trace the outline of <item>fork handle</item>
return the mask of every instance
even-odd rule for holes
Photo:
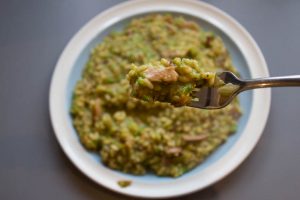
[[[300,86],[300,75],[292,75],[290,76],[271,77],[269,78],[261,78],[249,80],[245,80],[244,83],[242,90],[244,91],[247,90],[258,88],[277,87],[283,87]]]

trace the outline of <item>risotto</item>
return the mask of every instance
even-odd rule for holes
[[[93,49],[87,62],[81,78],[74,89],[71,111],[74,126],[82,143],[87,150],[99,153],[103,163],[109,168],[131,174],[140,175],[150,172],[160,176],[166,176],[177,177],[190,170],[199,164],[226,140],[230,135],[236,131],[237,121],[241,114],[239,103],[237,99],[225,108],[217,110],[203,110],[187,107],[174,107],[170,104],[158,102],[148,102],[136,99],[130,96],[130,85],[126,77],[132,65],[141,65],[165,58],[170,60],[176,58],[186,58],[196,60],[199,66],[205,71],[215,72],[224,70],[238,73],[232,64],[229,54],[224,45],[221,38],[212,33],[204,31],[199,25],[192,21],[176,16],[155,14],[145,16],[131,20],[122,31],[114,32],[105,37],[102,42]]]

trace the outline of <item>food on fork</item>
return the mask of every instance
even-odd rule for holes
[[[161,59],[161,60],[139,66],[132,64],[131,69],[127,76],[132,88],[131,93],[132,96],[145,101],[151,102],[158,101],[170,103],[175,106],[183,106],[188,104],[193,99],[192,93],[195,88],[210,87],[218,88],[223,95],[229,94],[237,88],[231,84],[224,85],[226,84],[218,77],[214,71],[208,71],[203,69],[196,60],[184,58],[174,58],[173,60]]]

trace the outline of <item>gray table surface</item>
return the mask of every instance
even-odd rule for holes
[[[21,199],[62,199],[66,200],[87,199],[101,199],[105,200],[132,199],[115,193],[101,187],[88,179],[74,167],[63,153],[54,136],[49,117],[48,102],[48,94],[50,79],[56,62],[64,47],[72,36],[90,19],[100,12],[122,1],[117,0],[0,0],[0,159],[0,200]],[[299,151],[300,137],[300,127],[299,112],[300,92],[299,88],[272,89],[272,103],[270,116],[264,134],[255,149],[245,162],[234,172],[218,183],[204,190],[178,199],[241,200],[264,200],[299,199],[300,193],[300,155]],[[299,62],[300,54],[300,0],[206,0],[210,3],[222,9],[238,20],[252,35],[261,48],[268,63],[271,75],[281,75],[300,74],[300,66]]]

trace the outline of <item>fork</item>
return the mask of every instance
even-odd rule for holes
[[[275,87],[283,87],[296,86],[300,86],[300,75],[287,76],[275,77],[264,78],[244,80],[240,79],[231,72],[224,71],[226,72],[219,72],[216,74],[225,84],[229,84],[232,86],[234,86],[231,92],[224,94],[226,93],[221,92],[220,87],[205,87],[197,88],[192,92],[192,96],[193,100],[187,106],[198,108],[205,109],[219,109],[224,107],[228,105],[234,98],[236,96],[243,91],[260,88]]]

